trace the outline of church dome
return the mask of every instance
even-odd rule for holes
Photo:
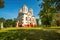
[[[21,12],[22,12],[22,8],[18,11]]]
[[[23,7],[27,7],[28,6],[24,4]]]
[[[23,8],[23,13],[27,13],[28,12],[28,8],[24,3]]]
[[[34,9],[30,8],[29,12],[33,14],[33,10]]]
[[[31,8],[29,9],[33,11],[33,9]]]

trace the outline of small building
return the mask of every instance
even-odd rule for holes
[[[17,26],[15,27],[24,27],[28,26],[26,27],[32,26],[32,27],[37,25],[36,20],[36,19],[33,14],[33,9],[31,7],[28,11],[28,7],[25,5],[23,5],[23,6],[19,11],[17,19]]]

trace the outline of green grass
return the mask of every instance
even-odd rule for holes
[[[34,31],[34,29],[39,30],[60,30],[60,27],[25,27],[27,28],[23,27],[17,27],[19,28],[13,27],[9,27],[11,28],[6,28],[0,29],[0,32],[7,32],[9,30],[13,30],[22,29],[29,30],[33,29]]]
[[[42,27],[35,27],[37,28],[33,27],[25,28],[20,27],[22,28],[17,28],[13,27],[15,28],[4,28],[0,30],[0,40],[60,40],[60,27],[46,27],[48,28]]]

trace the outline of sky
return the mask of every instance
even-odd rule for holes
[[[39,14],[38,16],[40,10],[42,9],[38,6],[39,2],[41,4],[42,0],[41,0],[38,2],[37,0],[3,0],[5,1],[4,5],[5,7],[4,8],[0,8],[0,19],[2,17],[6,19],[10,19],[17,18],[18,14],[18,9],[19,11],[20,7],[21,9],[24,4],[28,6],[29,9],[31,7],[33,9],[34,13],[33,13],[36,18],[39,18]]]

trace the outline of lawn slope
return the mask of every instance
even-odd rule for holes
[[[60,33],[56,32],[58,30],[60,30],[60,29],[56,29],[56,28],[52,30],[50,27],[50,29],[44,28],[46,29],[42,28],[8,28],[4,29],[1,29],[0,32],[0,40],[60,40]]]

